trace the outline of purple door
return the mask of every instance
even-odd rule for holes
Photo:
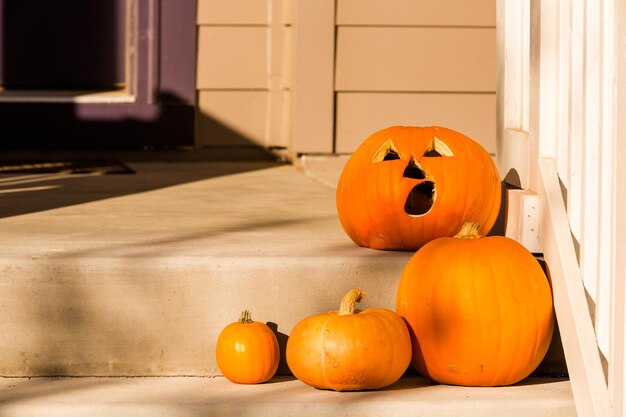
[[[195,103],[196,0],[0,0],[0,97],[0,148],[9,149],[117,148],[166,147],[193,144]]]

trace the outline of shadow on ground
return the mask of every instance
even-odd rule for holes
[[[85,174],[6,174],[0,176],[0,218],[8,217],[117,197],[144,192],[201,180],[275,167],[278,163],[264,162],[213,163],[206,162],[177,163],[138,162],[126,164],[136,171],[136,174],[99,175]]]

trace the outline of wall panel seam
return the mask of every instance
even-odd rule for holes
[[[198,93],[199,92],[205,91],[218,92],[266,92],[270,90],[266,88],[207,88],[203,87],[201,88],[197,88]]]
[[[251,27],[266,28],[270,26],[267,24],[257,24],[235,23],[231,23],[233,24],[225,23],[203,23],[201,24],[197,24],[198,27],[229,27],[242,28]]]
[[[441,29],[496,29],[495,25],[484,26],[482,25],[478,26],[468,25],[410,25],[402,24],[404,25],[381,24],[337,24],[337,27],[344,28],[411,28]]]
[[[474,91],[461,91],[449,90],[445,91],[437,90],[411,90],[407,89],[397,90],[369,90],[365,89],[353,90],[351,89],[347,90],[335,88],[336,93],[345,94],[359,94],[363,93],[370,94],[432,94],[455,95],[461,94],[466,95],[491,95],[496,94],[496,90]]]

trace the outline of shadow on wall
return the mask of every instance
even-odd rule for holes
[[[92,151],[92,155],[109,150],[127,150],[146,151],[139,159],[163,158],[159,151],[168,150],[185,151],[189,154],[196,150],[196,155],[186,155],[192,159],[211,160],[278,160],[277,155],[261,147],[251,138],[207,114],[198,112],[194,104],[171,92],[160,90],[158,104],[145,105],[135,104],[20,103],[0,101],[0,124],[2,128],[0,147],[12,155],[32,154],[38,151],[44,156],[52,152],[58,154],[70,150]],[[233,145],[202,149],[195,146],[195,128],[196,124],[204,124],[203,132],[219,139],[219,143],[232,143]],[[0,92],[0,98],[7,92]]]

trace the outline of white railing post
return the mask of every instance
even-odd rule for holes
[[[505,176],[511,168],[517,171],[526,194],[540,201],[539,239],[552,278],[556,310],[575,400],[579,416],[626,417],[626,378],[624,368],[626,361],[626,187],[621,179],[626,177],[626,3],[622,0],[498,0],[498,87],[498,163]],[[521,230],[521,219],[509,222]]]
[[[599,417],[608,417],[612,415],[611,406],[592,322],[586,304],[585,290],[571,235],[571,231],[565,206],[563,202],[555,160],[548,158],[542,158],[538,165],[541,175],[542,188],[540,192],[542,219],[540,227],[545,259],[549,269],[556,312],[577,412],[580,416]]]

